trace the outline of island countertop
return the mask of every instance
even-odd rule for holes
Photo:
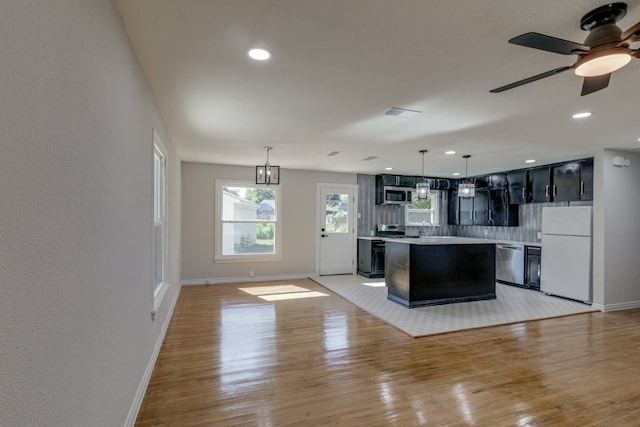
[[[452,236],[428,236],[423,238],[415,237],[404,237],[400,238],[394,237],[387,237],[377,236],[373,237],[365,236],[359,236],[358,239],[373,240],[383,240],[383,241],[422,245],[467,244],[488,244],[486,243],[532,246],[540,247],[543,245],[539,242],[529,242],[500,239],[491,239],[464,237]]]

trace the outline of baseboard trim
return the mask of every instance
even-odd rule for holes
[[[640,308],[640,301],[633,301],[629,302],[610,304],[603,304],[605,305],[593,303],[592,307],[599,310],[603,312],[620,311],[629,309]]]
[[[246,277],[209,278],[186,280],[182,280],[181,283],[184,286],[200,285],[219,284],[233,283],[256,282],[268,281],[287,280],[297,280],[316,276],[316,273],[301,273],[303,274],[283,275],[264,276]]]
[[[163,320],[162,327],[156,341],[153,352],[140,383],[133,402],[124,425],[124,427],[134,427],[140,409],[154,368],[172,316],[180,293],[180,287],[179,287],[169,307],[167,318]]]

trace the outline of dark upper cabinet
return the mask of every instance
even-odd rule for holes
[[[480,176],[474,177],[473,182],[474,182],[477,189],[481,189],[488,188],[489,186],[490,177],[488,175],[486,176]]]
[[[594,168],[593,159],[588,159],[581,162],[580,176],[581,180],[581,185],[580,200],[593,200],[593,172]]]
[[[459,216],[458,203],[457,190],[450,190],[448,193],[449,200],[448,201],[448,225],[459,225]]]
[[[552,194],[553,201],[573,201],[580,200],[581,187],[580,170],[580,162],[571,162],[559,165],[555,165],[551,167],[553,179]]]
[[[476,189],[475,196],[472,200],[473,200],[473,225],[489,225],[489,189]]]
[[[458,197],[458,225],[474,225],[474,198],[470,198]]]
[[[413,183],[414,177],[410,176],[395,175],[387,174],[380,174],[376,176],[376,186],[380,187],[381,186],[406,187],[410,187],[414,186]]]
[[[497,189],[489,190],[489,202],[488,225],[493,226],[519,226],[518,205],[509,205],[509,191],[504,187],[503,189]]]
[[[410,176],[398,175],[397,178],[397,186],[400,187],[410,187],[414,186],[413,181],[414,177]]]
[[[511,171],[507,173],[508,191],[509,196],[508,203],[512,205],[518,205],[527,203],[527,169],[520,169],[522,170]]]
[[[436,180],[435,178],[434,188],[440,190],[449,190],[450,188],[450,181],[447,179],[437,178]]]
[[[528,170],[528,184],[527,189],[528,195],[527,197],[530,202],[546,202],[551,201],[551,189],[550,187],[551,181],[550,167],[546,166],[534,168]]]
[[[489,189],[497,189],[506,188],[507,186],[507,173],[496,173],[489,176],[489,180],[488,185]]]

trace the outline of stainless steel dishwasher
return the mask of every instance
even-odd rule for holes
[[[498,281],[524,286],[524,274],[525,254],[524,245],[496,244],[496,280]]]

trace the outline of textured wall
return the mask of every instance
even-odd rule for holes
[[[25,426],[124,426],[169,312],[169,304],[178,293],[179,253],[170,248],[169,279],[172,283],[155,322],[151,322],[152,150],[152,131],[154,127],[169,149],[170,242],[179,248],[179,164],[147,83],[130,46],[114,3],[109,0],[71,0],[61,1],[3,0],[0,16],[0,274],[0,425],[4,427]]]

